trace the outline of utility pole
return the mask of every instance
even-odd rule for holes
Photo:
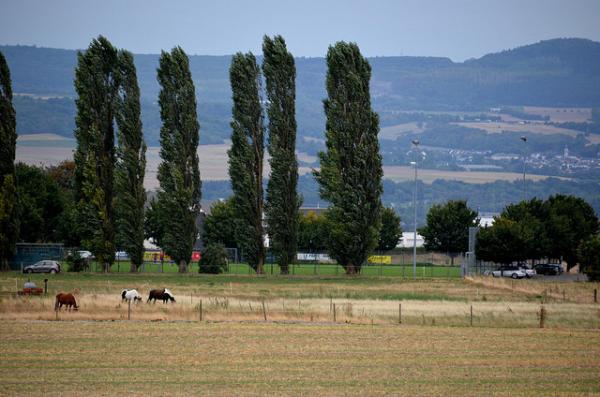
[[[527,147],[526,142],[527,144],[527,139],[524,135],[519,138],[524,142],[523,151],[523,201],[527,200],[526,199],[526,161]]]
[[[414,164],[414,168],[415,172],[414,177],[415,182],[413,198],[414,218],[414,223],[413,246],[413,278],[416,278],[416,249],[417,227],[417,203],[416,205],[417,197],[417,179],[418,157],[418,150],[419,140],[412,140],[412,143],[417,151],[417,156],[415,156],[415,161],[410,164]]]

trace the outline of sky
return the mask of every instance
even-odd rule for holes
[[[289,49],[296,56],[324,56],[329,45],[341,40],[356,42],[365,56],[444,56],[459,61],[552,38],[565,37],[579,37],[600,41],[600,0],[371,0],[231,0],[202,1],[198,0],[0,0],[0,44],[15,44],[74,49],[86,48],[93,37],[102,34],[118,47],[137,53],[155,53],[180,45],[188,54],[219,55],[250,51],[260,54],[263,35],[281,34],[286,40]]]

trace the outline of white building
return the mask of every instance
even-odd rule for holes
[[[414,232],[403,232],[401,241],[398,243],[397,247],[400,248],[412,248],[414,244]],[[416,246],[421,248],[424,244],[424,238],[418,233],[417,232],[416,239]]]

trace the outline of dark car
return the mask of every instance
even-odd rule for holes
[[[535,269],[538,274],[549,275],[559,275],[563,273],[563,269],[561,265],[557,264],[545,263],[541,263],[543,264],[538,264],[534,266]]]
[[[43,260],[31,265],[27,266],[23,268],[23,273],[60,273],[60,264],[58,261],[50,260]]]

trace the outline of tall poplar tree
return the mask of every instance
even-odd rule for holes
[[[78,53],[78,63],[75,74],[75,86],[78,97],[76,104],[77,110],[75,136],[77,140],[77,146],[74,156],[76,168],[75,180],[78,203],[78,217],[84,244],[92,250],[106,273],[114,261],[115,243],[114,170],[115,160],[114,125],[119,82],[118,63],[118,50],[105,38],[100,36],[92,41],[87,51]]]
[[[14,164],[17,138],[16,129],[16,116],[12,101],[12,91],[10,71],[4,55],[0,51],[0,270],[9,270],[9,260],[13,255],[19,230],[16,181]]]
[[[158,169],[159,186],[157,207],[161,213],[160,219],[164,221],[162,242],[164,250],[179,266],[179,273],[187,272],[187,266],[191,258],[193,246],[197,236],[196,220],[200,210],[201,186],[197,150],[199,139],[199,124],[197,118],[195,90],[190,70],[188,57],[180,47],[176,47],[169,53],[163,51],[159,60],[158,78],[161,88],[159,95],[159,101],[162,123],[160,138],[161,145],[160,156],[162,161]]]
[[[120,248],[127,252],[131,261],[130,272],[137,272],[138,268],[142,263],[144,250],[144,209],[146,194],[143,184],[144,180],[146,161],[146,145],[144,141],[140,111],[140,94],[133,57],[128,51],[120,50],[119,55],[119,70],[120,84],[117,115],[118,137],[117,160],[115,172],[116,193],[117,239]]]
[[[328,96],[324,103],[326,118],[326,152],[319,152],[321,170],[314,173],[319,185],[321,197],[332,204],[326,214],[330,227],[329,251],[332,257],[350,274],[358,273],[369,254],[377,245],[380,226],[382,183],[382,167],[377,136],[379,129],[378,115],[372,110],[369,89],[371,70],[369,63],[360,53],[358,46],[353,43],[338,42],[328,49],[326,85]]]
[[[265,253],[263,238],[264,233],[262,224],[263,200],[262,177],[263,173],[264,135],[263,116],[259,94],[260,88],[260,70],[252,53],[244,54],[238,53],[233,56],[230,71],[230,78],[233,100],[233,119],[231,123],[232,131],[232,146],[228,152],[229,160],[229,172],[233,193],[233,201],[236,214],[239,220],[239,226],[236,230],[238,242],[249,265],[259,274],[263,273]]]
[[[269,138],[268,143],[268,149],[270,156],[271,173],[267,187],[265,210],[269,236],[281,270],[281,274],[289,274],[288,266],[294,259],[297,251],[298,211],[301,200],[297,193],[298,167],[295,151],[296,139],[295,96],[295,81],[296,73],[294,59],[291,53],[287,51],[286,44],[282,36],[276,36],[272,39],[265,35],[263,45],[264,62],[262,67],[265,78],[268,103],[267,109]]]

